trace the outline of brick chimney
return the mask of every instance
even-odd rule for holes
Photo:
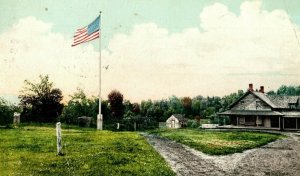
[[[248,90],[252,92],[253,92],[253,84],[251,84],[253,83],[249,84],[249,86]]]
[[[264,86],[260,86],[260,88],[259,92],[264,93]]]

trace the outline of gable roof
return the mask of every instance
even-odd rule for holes
[[[253,91],[252,93],[257,97],[273,108],[277,108],[277,106],[266,96],[267,95],[261,92]]]
[[[179,120],[180,121],[184,121],[189,120],[183,116],[185,115],[179,114],[174,114],[171,116],[173,116]]]
[[[275,95],[270,95],[266,97],[271,100],[269,101],[272,101],[277,107],[278,108],[289,108],[289,104],[296,104],[299,98],[299,96],[291,96]]]
[[[250,91],[248,90],[247,92],[236,101],[229,106],[230,109],[245,97],[250,94],[254,94],[253,95],[261,100],[271,107],[274,108],[276,108],[276,105],[271,102],[268,97],[265,97],[267,96],[263,93],[254,91]]]
[[[267,95],[261,92],[255,91],[247,91],[245,94],[236,101],[229,106],[230,109],[246,96],[250,94],[252,94],[264,102],[272,108],[276,108],[283,109],[289,108],[289,104],[295,104],[299,101],[300,97],[300,96],[293,96],[275,95]]]

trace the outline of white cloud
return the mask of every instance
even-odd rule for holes
[[[293,29],[294,25],[290,20],[285,11],[281,10],[268,11],[262,10],[260,1],[246,2],[241,5],[240,15],[230,12],[225,5],[217,3],[204,8],[200,15],[199,28],[192,28],[186,29],[179,33],[170,33],[167,29],[161,28],[152,23],[138,25],[133,28],[132,32],[128,35],[121,34],[114,37],[109,45],[106,57],[115,68],[104,79],[116,78],[110,82],[113,86],[117,84],[131,97],[154,98],[166,97],[172,94],[180,96],[201,94],[206,95],[223,95],[239,89],[246,89],[248,83],[252,82],[258,87],[263,84],[268,88],[276,88],[282,84],[299,84],[300,50]]]
[[[300,34],[297,26],[291,22],[286,12],[282,10],[266,11],[262,9],[260,1],[242,3],[240,14],[231,13],[225,5],[218,3],[205,7],[199,17],[199,28],[189,28],[177,33],[171,33],[168,29],[162,28],[153,23],[135,25],[129,35],[121,34],[115,35],[110,41],[107,49],[103,50],[102,55],[103,65],[110,65],[108,70],[103,69],[102,73],[103,91],[103,98],[113,89],[119,89],[126,98],[136,101],[149,98],[154,99],[165,98],[173,94],[178,96],[211,95],[223,95],[239,89],[245,89],[248,83],[252,82],[257,86],[264,85],[268,88],[276,88],[282,84],[299,84],[300,50],[293,28]],[[0,92],[7,93],[15,93],[20,90],[24,79],[36,79],[38,74],[50,74],[51,79],[68,95],[75,90],[78,85],[91,94],[96,95],[98,90],[98,54],[91,45],[84,45],[74,48],[70,47],[71,42],[62,35],[51,31],[52,25],[38,20],[33,17],[29,17],[21,20],[8,31],[0,35],[0,62],[1,66],[0,81]]]
[[[97,56],[98,54],[91,45],[86,45],[82,47],[71,48],[71,42],[73,41],[66,39],[61,33],[53,33],[51,30],[52,24],[43,22],[33,17],[27,17],[20,20],[6,32],[0,35],[0,63],[1,67],[0,78],[0,94],[18,94],[22,87],[24,79],[33,80],[38,79],[38,74],[49,74],[50,78],[54,82],[56,86],[62,89],[65,93],[69,94],[74,91],[75,91],[77,86],[84,87],[88,91],[96,94],[98,89],[98,85],[92,86],[88,86],[95,84],[94,79],[97,75]]]

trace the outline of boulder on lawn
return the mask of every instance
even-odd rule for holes
[[[91,125],[92,120],[93,118],[92,117],[82,116],[80,117],[78,117],[78,125],[81,127],[90,127]]]

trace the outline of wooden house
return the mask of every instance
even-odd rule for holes
[[[166,126],[169,128],[178,128],[185,127],[187,124],[188,119],[186,118],[181,114],[174,114],[166,120]]]
[[[291,96],[273,95],[269,95],[265,94],[263,85],[260,88],[258,92],[253,89],[253,84],[249,84],[248,91],[240,98],[237,101],[230,105],[229,110],[218,114],[224,116],[228,116],[231,120],[231,124],[235,126],[254,127],[259,127],[268,129],[291,130],[300,130],[300,96]]]

